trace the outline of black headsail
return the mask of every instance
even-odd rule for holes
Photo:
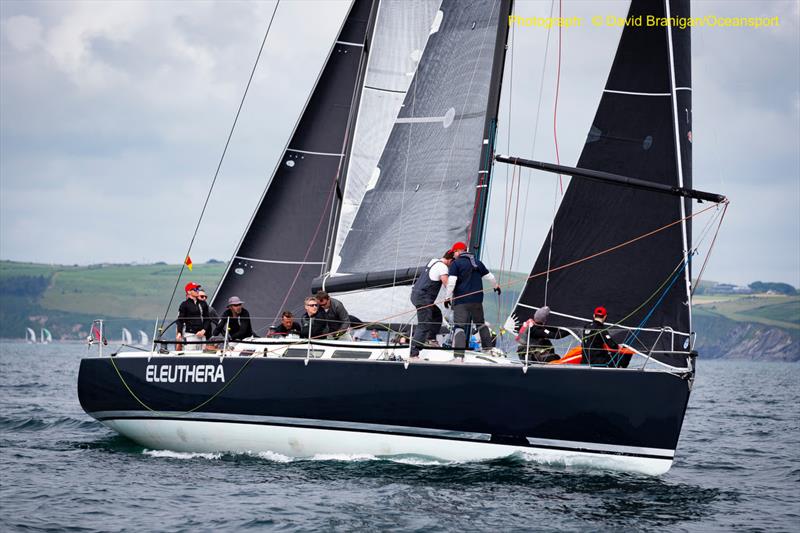
[[[563,269],[557,268],[593,255],[680,220],[691,213],[691,200],[634,188],[622,187],[576,178],[570,184],[514,313],[518,323],[532,316],[535,309],[547,304],[554,311],[574,318],[551,314],[552,325],[575,326],[590,317],[595,306],[606,306],[610,322],[636,327],[669,328],[682,333],[690,333],[690,260],[686,252],[691,249],[690,221],[677,223],[642,240]],[[691,77],[689,29],[645,26],[624,28],[606,86],[577,167],[627,176],[675,187],[691,189]],[[628,17],[689,17],[689,0],[656,1],[632,0]],[[681,336],[676,347],[681,349],[687,337]]]
[[[284,308],[297,308],[307,294],[312,279],[323,271],[325,238],[331,211],[336,208],[341,186],[336,179],[342,177],[341,169],[349,141],[348,134],[354,118],[360,78],[364,69],[370,31],[378,0],[355,0],[347,16],[284,153],[214,296],[214,306],[221,310],[230,296],[235,295],[245,300],[254,322],[255,331],[260,334]]]
[[[421,60],[378,164],[375,182],[365,195],[333,266],[338,273],[367,273],[422,266],[432,257],[441,255],[455,240],[468,240],[472,231],[476,206],[476,188],[488,167],[487,149],[491,130],[496,117],[500,78],[508,28],[507,20],[510,10],[510,0],[443,0]]]

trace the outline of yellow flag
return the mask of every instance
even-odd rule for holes
[[[185,260],[185,264],[191,272],[193,269],[193,264],[191,259],[190,256],[187,255],[186,259]]]

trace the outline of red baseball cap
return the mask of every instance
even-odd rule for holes
[[[450,251],[454,252],[459,251],[463,251],[467,250],[467,245],[463,242],[458,242],[454,243],[450,250]]]
[[[600,306],[594,309],[594,316],[598,316],[605,317],[607,316],[607,311],[604,306]]]
[[[197,290],[201,288],[201,285],[197,284],[193,282],[190,282],[185,285],[185,292],[188,292],[193,290]]]

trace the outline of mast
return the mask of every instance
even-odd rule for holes
[[[501,24],[498,29],[495,50],[495,57],[490,84],[489,101],[487,117],[484,130],[483,142],[485,146],[482,155],[482,160],[479,170],[479,177],[476,189],[476,210],[469,233],[469,248],[479,259],[482,240],[486,225],[486,219],[485,214],[488,207],[488,200],[491,174],[495,144],[503,75],[508,44],[509,24]],[[513,0],[502,0],[500,11],[504,13],[507,21],[512,12]]]
[[[675,146],[678,186],[684,188],[684,175],[681,136],[681,130],[679,126],[675,63],[675,51],[673,43],[673,35],[671,25],[665,28],[668,44],[669,68]],[[684,264],[684,278],[688,310],[688,321],[689,331],[692,332],[692,310],[691,267],[690,262],[691,244],[688,225],[689,223],[686,219],[687,210],[691,211],[691,205],[680,199],[681,227],[683,242]],[[684,2],[678,1],[676,11],[679,16],[690,17],[690,6],[688,0]],[[664,0],[665,16],[671,20],[670,0]],[[680,89],[686,90],[691,98],[690,78],[689,85]],[[691,60],[691,54],[688,54],[687,62]],[[687,30],[686,35],[688,40],[689,34]],[[689,67],[689,76],[692,71]]]

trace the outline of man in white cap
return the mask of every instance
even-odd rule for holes
[[[547,305],[536,310],[533,317],[528,319],[521,327],[516,339],[519,344],[517,352],[520,359],[524,361],[526,352],[529,360],[541,362],[548,362],[559,359],[552,344],[551,339],[560,339],[569,335],[569,331],[545,326],[551,310]]]
[[[214,335],[222,335],[227,334],[229,340],[238,341],[253,336],[253,332],[249,312],[243,306],[244,302],[236,296],[232,296],[228,299],[226,309],[220,318],[220,321]]]

